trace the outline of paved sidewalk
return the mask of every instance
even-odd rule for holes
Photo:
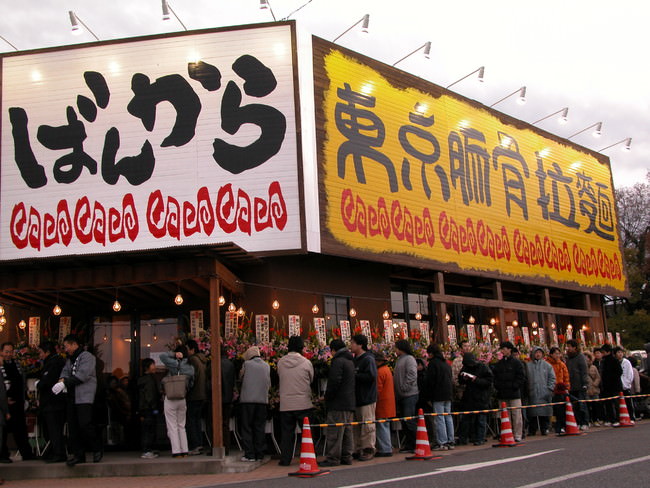
[[[61,478],[49,480],[42,479],[28,480],[16,480],[6,481],[4,486],[20,488],[163,488],[197,488],[228,483],[249,482],[274,478],[289,478],[287,473],[299,470],[298,459],[294,459],[292,465],[288,467],[278,466],[278,460],[267,457],[261,466],[254,470],[246,473],[226,473],[207,475],[181,475],[130,477],[89,478]],[[379,464],[402,463],[407,454],[396,454],[392,457],[386,458],[376,458],[367,462],[356,462],[352,465],[335,467],[331,471],[352,469],[362,466],[370,466]],[[490,449],[493,442],[491,438],[485,445],[477,447],[473,446],[459,446],[453,451],[435,452],[444,456],[451,456],[472,450],[483,449]],[[525,438],[526,443],[540,442],[553,436],[545,437],[539,436]],[[238,462],[240,455],[229,457],[229,462]],[[607,427],[592,427],[592,432],[609,428]],[[2,472],[0,467],[0,478]]]

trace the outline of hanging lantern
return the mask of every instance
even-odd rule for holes
[[[494,317],[490,319],[490,323],[491,325],[495,325],[496,323],[496,317],[495,319]]]
[[[319,310],[320,310],[317,304],[314,304],[311,309],[313,314],[318,314]]]
[[[234,312],[236,311],[236,307],[234,303],[231,302],[228,307],[228,311],[230,312]]]
[[[445,321],[448,322],[449,322],[451,317],[450,316],[447,312],[445,315]]]
[[[116,299],[113,304],[112,307],[112,308],[115,312],[119,312],[121,310],[121,306],[120,302]]]
[[[183,298],[181,294],[179,293],[175,296],[174,301],[174,303],[179,306],[182,305],[183,301]]]
[[[554,323],[551,324],[551,329],[555,330],[556,328],[556,324]]]
[[[567,328],[569,330],[573,329],[573,327],[570,323],[569,325],[568,323]]]
[[[422,319],[422,314],[418,311],[415,315],[415,319],[419,321],[420,320]]]
[[[356,317],[357,313],[356,309],[352,307],[351,309],[350,307],[349,313],[350,317]]]
[[[4,306],[0,305],[0,316],[4,315],[5,313],[5,311]]]
[[[517,320],[513,320],[512,323],[513,327],[517,327],[518,326],[518,322]]]
[[[1,316],[0,317],[0,326],[2,326],[6,324],[7,320],[5,316],[3,315]]]
[[[390,312],[387,310],[385,310],[382,315],[383,319],[387,320],[390,319]]]
[[[280,306],[280,304],[278,300],[276,299],[274,299],[272,303],[272,307],[274,310],[278,310]]]
[[[533,328],[537,328],[538,327],[538,323],[535,321],[533,321],[531,325],[532,325]]]
[[[103,337],[103,341],[106,342],[108,341],[108,337],[106,333],[106,331]]]
[[[226,301],[224,296],[219,296],[218,301],[218,305],[221,306],[225,305],[225,303]]]
[[[470,324],[474,324],[475,323],[475,319],[471,314],[468,320]]]
[[[245,312],[243,308],[241,307],[237,310],[237,314],[241,317],[244,316]]]
[[[27,325],[25,321],[24,320],[20,320],[18,327],[23,330],[25,329]]]
[[[491,328],[488,328],[488,333],[491,334],[494,332],[493,328],[489,327]]]
[[[53,311],[52,311],[55,316],[59,316],[62,312],[62,310],[58,304],[56,304],[53,309]]]

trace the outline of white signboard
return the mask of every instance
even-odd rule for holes
[[[204,330],[203,315],[203,310],[194,310],[190,312],[190,333],[191,337],[195,338],[199,337],[201,331]]]
[[[314,326],[317,333],[318,340],[321,347],[325,346],[327,344],[326,329],[326,323],[325,319],[321,317],[322,318],[314,318]]]
[[[482,325],[481,325],[483,340],[486,343],[490,343],[490,337],[489,326],[484,324]]]
[[[611,332],[607,332],[607,343],[612,344],[614,344],[613,335]]]
[[[543,327],[539,327],[538,330],[539,336],[539,340],[541,345],[546,345],[546,332],[544,328]]]
[[[351,335],[350,322],[347,320],[341,320],[340,323],[341,338],[347,345],[351,339]]]
[[[225,315],[224,333],[224,337],[226,340],[231,338],[236,333],[237,327],[237,312],[226,312]]]
[[[256,338],[258,343],[264,344],[270,342],[269,333],[269,327],[270,329],[269,320],[269,315],[265,314],[263,315],[256,315],[255,320],[255,331]]]
[[[408,339],[408,324],[405,322],[399,322],[399,326],[400,336],[401,339]]]
[[[476,343],[476,332],[475,325],[473,324],[467,324],[467,331],[468,341],[471,345],[475,345]]]
[[[449,342],[452,346],[457,344],[457,338],[456,329],[455,325],[450,324],[449,326],[448,324],[448,332]]]
[[[429,345],[430,331],[429,321],[424,321],[419,323],[421,339],[420,339],[422,344],[425,345]]]
[[[528,347],[530,347],[531,343],[530,342],[530,338],[529,331],[528,327],[522,327],[522,334],[524,342],[524,344]]]
[[[372,337],[370,323],[368,320],[360,320],[361,333],[367,337],[368,339],[368,343],[372,345]]]
[[[512,325],[508,326],[507,325],[506,329],[508,340],[509,341],[514,344],[515,342],[515,337],[514,326],[510,326]]]
[[[616,339],[616,344],[617,346],[621,346],[621,336],[619,332],[617,332],[615,333]]]
[[[5,56],[2,61],[0,212],[0,260],[124,251],[231,242],[250,252],[301,249],[301,225],[295,109],[296,90],[291,25],[274,26],[126,41]]]
[[[289,337],[296,336],[300,336],[301,334],[300,315],[289,315],[288,317]]]
[[[394,343],[393,323],[392,320],[385,320],[383,321],[384,327],[384,341],[385,343],[390,344]]]
[[[29,317],[28,330],[28,341],[30,345],[38,345],[40,341],[40,317]]]
[[[62,343],[64,338],[71,333],[71,316],[61,316],[59,320],[59,342]]]

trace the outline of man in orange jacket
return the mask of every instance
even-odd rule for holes
[[[375,352],[375,359],[377,367],[377,391],[378,395],[375,414],[376,419],[381,419],[394,418],[396,415],[396,408],[394,392],[394,386],[392,373],[387,364],[386,356],[380,352]],[[391,422],[377,423],[376,436],[376,450],[375,457],[388,457],[392,456],[391,432]]]
[[[564,402],[570,389],[570,379],[568,369],[563,361],[562,352],[558,347],[552,347],[549,352],[549,356],[547,360],[553,368],[556,378],[556,382],[552,400],[554,402]],[[565,432],[565,404],[553,406],[555,418],[556,416],[555,431],[557,435]]]

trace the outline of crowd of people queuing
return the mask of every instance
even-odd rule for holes
[[[490,365],[476,359],[469,342],[461,341],[455,358],[449,361],[438,344],[426,348],[427,360],[415,359],[410,341],[398,340],[394,345],[396,360],[391,368],[384,352],[370,350],[367,336],[353,335],[348,345],[338,338],[330,341],[331,359],[322,398],[315,397],[317,379],[312,362],[304,356],[305,344],[300,336],[289,337],[287,354],[276,363],[279,386],[280,465],[288,466],[294,457],[296,429],[306,417],[314,418],[315,402],[324,402],[325,412],[326,459],[319,465],[332,466],[394,455],[390,426],[398,423],[404,439],[399,452],[414,452],[416,440],[416,419],[381,422],[377,420],[415,416],[418,409],[439,415],[426,416],[432,450],[450,450],[470,442],[478,446],[486,442],[489,410],[504,402],[509,408],[515,442],[537,434],[564,433],[564,401],[571,400],[580,430],[588,430],[590,425],[618,425],[618,395],[622,392],[627,396],[642,392],[641,383],[648,385],[648,359],[640,365],[635,357],[626,358],[624,349],[607,345],[584,352],[576,341],[568,340],[564,354],[558,347],[531,349],[529,360],[522,360],[516,347],[508,341],[500,343],[500,360]],[[63,339],[64,356],[53,342],[45,342],[38,346],[42,367],[37,385],[40,423],[49,444],[43,459],[49,463],[65,462],[70,466],[86,462],[86,453],[91,452],[93,463],[102,461],[105,421],[98,413],[98,402],[109,406],[113,418],[125,423],[136,422],[142,459],[158,458],[156,433],[158,419],[163,415],[173,458],[204,453],[204,429],[209,430],[210,364],[193,339],[160,356],[168,377],[159,380],[154,359],[143,359],[137,384],[129,389],[128,378],[109,377],[106,386],[96,357],[72,334]],[[273,372],[256,345],[245,350],[242,367],[236,368],[222,345],[221,374],[224,447],[230,450],[230,421],[235,403],[244,462],[263,460],[266,450],[266,426]],[[3,343],[0,358],[0,463],[11,462],[6,439],[10,433],[23,460],[36,458],[28,441],[25,407],[26,384],[11,343]],[[647,413],[645,402],[626,397],[631,419]],[[67,446],[63,425],[67,424]],[[459,412],[458,417],[444,414]]]

